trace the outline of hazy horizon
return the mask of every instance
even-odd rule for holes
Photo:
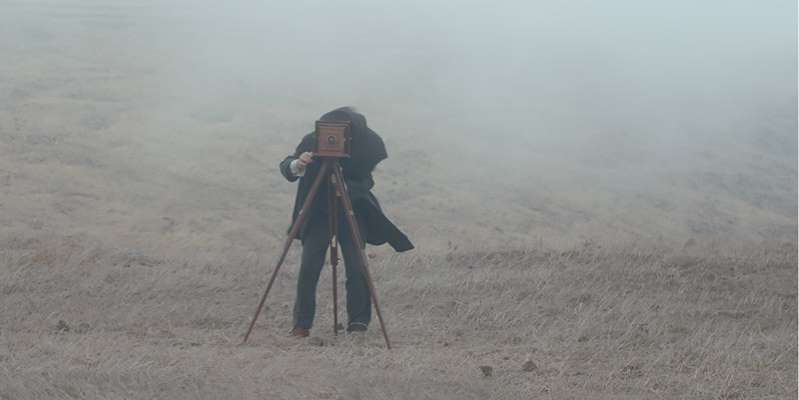
[[[0,301],[0,399],[206,399],[467,400],[537,398],[558,399],[796,399],[797,350],[797,1],[604,1],[402,2],[378,1],[0,0]],[[297,187],[279,174],[278,166],[324,112],[343,105],[356,106],[385,141],[389,157],[374,170],[375,192],[385,213],[415,244],[414,250],[397,254],[388,246],[366,246],[367,258],[392,343],[387,351],[375,319],[364,335],[333,334],[331,275],[325,265],[319,282],[317,319],[308,339],[290,337],[301,245],[292,246],[247,345],[240,343],[282,249]],[[340,266],[340,316],[343,323],[345,274]]]
[[[343,105],[356,106],[388,143],[390,158],[381,167],[413,178],[404,183],[447,196],[500,190],[525,199],[520,203],[505,197],[481,201],[499,208],[523,206],[523,213],[496,224],[538,224],[527,218],[543,196],[596,227],[613,225],[601,214],[628,213],[654,201],[662,203],[653,220],[694,226],[680,235],[713,233],[745,239],[795,238],[797,175],[797,71],[796,3],[772,2],[770,8],[745,2],[643,4],[635,1],[550,3],[546,2],[455,3],[305,2],[278,3],[236,2],[130,2],[65,1],[61,2],[5,2],[2,48],[28,70],[3,72],[7,114],[23,106],[33,93],[45,91],[52,99],[66,98],[79,121],[103,120],[79,135],[118,135],[139,145],[118,150],[123,157],[148,158],[155,168],[182,168],[181,176],[200,177],[219,167],[201,156],[211,150],[238,164],[236,148],[264,149],[257,163],[272,169],[324,111]],[[479,218],[480,212],[460,205],[460,218]],[[649,237],[662,236],[666,228],[632,230]],[[424,203],[405,202],[400,205],[409,216]],[[714,208],[714,222],[707,227],[703,208]],[[32,73],[46,70],[48,82],[36,82]],[[47,89],[55,82],[67,83],[69,89]],[[90,105],[86,98],[109,101]],[[45,65],[33,57],[45,53]],[[275,187],[288,195],[290,186]],[[397,195],[386,194],[390,206]]]

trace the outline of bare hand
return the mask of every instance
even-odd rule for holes
[[[311,152],[306,152],[301,154],[299,158],[297,160],[297,167],[299,171],[303,171],[306,167],[308,165],[312,163],[313,161],[313,153]]]

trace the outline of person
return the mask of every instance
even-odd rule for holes
[[[367,126],[366,118],[352,107],[341,107],[324,114],[320,121],[350,122],[350,157],[339,159],[346,187],[352,203],[358,227],[365,244],[380,245],[387,243],[399,253],[415,248],[409,239],[384,214],[376,197],[370,192],[374,185],[372,173],[377,164],[388,157],[382,138]],[[309,335],[315,314],[316,288],[330,242],[328,185],[323,182],[319,187],[304,225],[300,229],[297,237],[302,243],[301,263],[293,312],[293,323],[292,336],[305,337]],[[345,262],[346,288],[347,332],[365,332],[371,319],[371,299],[358,250],[353,240],[342,206],[337,205],[338,244]],[[303,137],[293,154],[286,157],[279,165],[280,172],[290,183],[299,180],[292,215],[292,225],[296,220],[322,163],[314,159],[313,150],[317,141],[313,132]]]

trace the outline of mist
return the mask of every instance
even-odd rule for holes
[[[474,399],[695,399],[796,398],[797,346],[797,1],[418,1],[0,0],[0,399]],[[323,113],[342,106],[356,106],[385,141],[388,157],[372,172],[382,212],[407,235],[415,248],[369,245],[355,257],[343,241],[339,271],[309,260],[327,251],[324,229],[305,242],[286,239],[297,189],[277,169]],[[358,272],[369,270],[372,305],[358,299]],[[308,300],[318,275],[317,311]],[[314,325],[297,322],[307,310]]]
[[[24,68],[40,68],[54,81],[68,81],[67,89],[56,89],[53,96],[70,97],[80,122],[99,117],[99,130],[75,132],[98,150],[91,157],[109,157],[104,165],[172,171],[185,180],[210,179],[218,185],[257,171],[254,180],[272,179],[278,159],[290,152],[319,115],[337,106],[355,105],[387,142],[390,158],[381,165],[376,189],[388,206],[415,233],[433,241],[461,230],[481,231],[500,242],[548,238],[589,240],[623,233],[625,238],[683,241],[696,235],[731,236],[744,240],[795,239],[797,177],[796,2],[673,2],[658,4],[631,1],[597,2],[404,2],[145,2],[115,3],[68,1],[51,3],[5,2],[2,15],[2,47]],[[39,89],[21,73],[6,69],[2,86],[8,111]],[[248,184],[235,188],[281,199],[290,198],[291,186],[276,183],[259,189]],[[97,142],[118,135],[117,146],[101,146]],[[154,189],[137,195],[163,198],[166,194]],[[187,193],[171,194],[182,201],[193,197]],[[435,230],[424,221],[438,220]],[[110,100],[90,103],[85,98]]]

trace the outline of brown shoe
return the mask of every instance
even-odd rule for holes
[[[291,332],[291,336],[301,338],[308,337],[309,335],[309,330],[304,328],[298,327],[294,327]]]

